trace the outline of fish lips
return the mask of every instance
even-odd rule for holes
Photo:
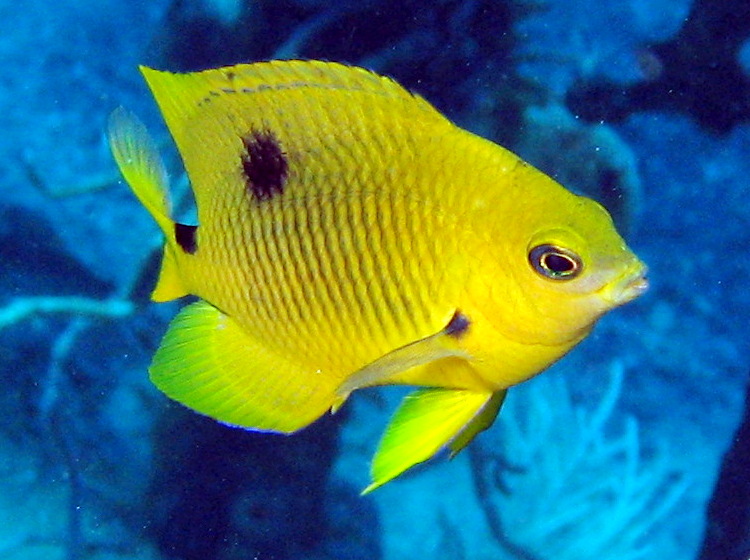
[[[641,295],[648,289],[649,283],[646,276],[648,269],[641,261],[636,261],[626,269],[622,275],[604,288],[601,293],[602,297],[606,301],[613,307],[622,305],[635,299]]]

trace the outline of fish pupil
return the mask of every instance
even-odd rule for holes
[[[579,275],[582,269],[583,264],[579,256],[574,252],[564,248],[547,244],[536,246],[529,254],[529,259],[530,263],[536,272],[545,277],[555,280],[569,280]]]
[[[567,274],[575,268],[575,264],[567,257],[559,254],[547,254],[545,258],[544,264],[547,269],[556,274]]]

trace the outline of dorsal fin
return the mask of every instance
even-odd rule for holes
[[[169,127],[177,141],[196,114],[209,105],[211,101],[236,91],[251,95],[286,90],[313,90],[346,91],[378,96],[411,104],[413,109],[420,109],[440,116],[428,102],[419,96],[408,91],[392,79],[374,73],[366,69],[334,62],[291,60],[272,61],[237,65],[190,73],[174,73],[152,69],[144,66],[140,68],[163,113]]]
[[[354,139],[358,131],[369,131],[380,126],[382,131],[393,133],[394,123],[416,125],[420,122],[449,122],[426,101],[403,88],[394,81],[361,68],[336,63],[298,60],[266,62],[233,66],[185,74],[176,74],[140,67],[158,103],[183,159],[195,191],[199,212],[201,203],[217,185],[240,180],[248,143],[258,136],[271,137],[279,144],[278,150],[288,158],[290,177],[301,170],[307,154],[323,154],[340,145],[342,134]]]

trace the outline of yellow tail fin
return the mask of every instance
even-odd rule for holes
[[[152,295],[153,301],[166,301],[187,295],[179,276],[176,258],[178,249],[175,242],[175,225],[170,216],[171,210],[168,187],[167,174],[155,145],[144,125],[133,115],[121,107],[112,112],[109,122],[109,143],[114,158],[123,176],[133,192],[153,217],[163,232],[166,240],[161,270],[158,283]]]

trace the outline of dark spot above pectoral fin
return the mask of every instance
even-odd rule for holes
[[[179,223],[175,223],[175,239],[179,246],[188,254],[194,254],[197,249],[197,226],[191,225],[187,225]]]
[[[283,193],[284,188],[288,173],[288,164],[286,156],[277,137],[270,131],[259,131],[251,130],[248,134],[242,137],[242,141],[244,149],[241,155],[242,172],[245,179],[247,191],[255,201],[265,201]]]

